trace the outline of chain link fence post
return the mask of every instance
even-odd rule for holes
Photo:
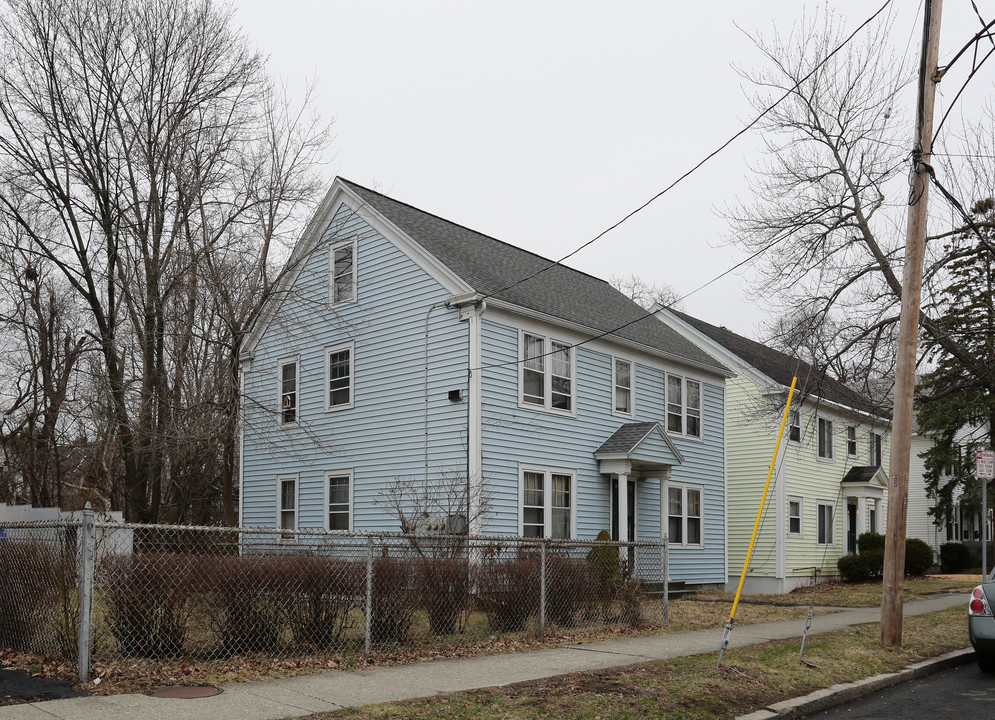
[[[665,627],[669,625],[669,537],[665,533],[661,545],[661,568],[663,587],[663,623]]]
[[[540,567],[540,634],[544,636],[546,632],[547,588],[547,548],[545,539],[540,539],[540,556],[541,560]]]
[[[92,611],[94,572],[96,557],[96,539],[95,516],[88,501],[83,511],[78,543],[79,628],[78,641],[78,678],[83,683],[89,682],[90,670],[92,626]]]
[[[366,567],[365,619],[365,653],[368,655],[371,651],[372,593],[373,589],[373,537],[368,535],[367,540]]]

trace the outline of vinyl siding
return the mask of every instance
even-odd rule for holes
[[[428,314],[428,438],[429,482],[437,482],[440,474],[466,474],[467,401],[450,402],[447,392],[460,388],[466,398],[468,357],[468,327],[452,309],[430,307],[445,300],[450,293],[402,251],[343,204],[321,241],[305,262],[293,288],[257,344],[250,367],[245,371],[243,524],[271,527],[276,520],[276,475],[299,474],[298,527],[323,528],[325,521],[325,471],[353,470],[354,530],[399,530],[397,520],[382,506],[384,487],[396,478],[423,478],[426,441],[425,331]],[[333,238],[357,238],[358,303],[331,307],[329,298],[330,244]],[[353,408],[326,411],[326,348],[353,342]],[[277,417],[277,361],[292,357],[299,358],[299,424],[281,425]]]
[[[852,466],[869,464],[869,434],[872,429],[882,434],[882,460],[886,475],[890,449],[890,432],[879,426],[874,428],[825,405],[817,410],[808,404],[801,407],[802,443],[787,443],[787,428],[777,475],[772,479],[748,576],[777,578],[777,534],[779,513],[784,536],[784,573],[786,577],[812,575],[812,567],[817,566],[827,573],[835,573],[837,559],[846,552],[845,518],[846,510],[841,481]],[[742,570],[779,431],[782,411],[767,406],[757,382],[741,374],[727,383],[729,506],[729,572],[731,578],[738,578]],[[832,546],[824,547],[818,544],[818,501],[835,502],[834,541]],[[817,416],[833,420],[834,458],[831,462],[818,458]],[[788,535],[788,497],[802,499],[801,536]],[[857,423],[857,458],[847,458],[846,426]],[[886,489],[879,505],[879,531],[883,533],[886,515]],[[783,483],[783,502],[779,502],[776,484]]]
[[[908,495],[907,537],[916,537],[928,543],[933,549],[935,553],[939,553],[939,547],[946,542],[946,528],[936,526],[928,513],[934,504],[926,494],[925,485],[925,460],[919,455],[932,447],[932,441],[921,435],[913,435],[911,441]]]
[[[589,539],[610,528],[610,481],[600,474],[593,452],[621,425],[632,420],[612,415],[612,351],[582,346],[575,349],[576,418],[519,406],[519,328],[507,321],[484,317],[482,324],[482,433],[484,478],[493,504],[493,513],[484,522],[484,531],[499,534],[517,534],[519,519],[519,463],[569,469],[576,474],[576,535]],[[702,485],[704,541],[702,548],[672,548],[670,578],[691,583],[724,582],[723,403],[722,380],[691,375],[703,380],[703,440],[670,436],[686,461],[673,469],[673,481]],[[636,362],[635,421],[664,421],[664,370]],[[660,536],[660,478],[650,478],[637,481],[637,540],[657,540]]]

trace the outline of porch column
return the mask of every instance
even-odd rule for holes
[[[857,499],[857,536],[866,532],[867,532],[866,525],[866,499],[860,495]]]
[[[621,542],[629,542],[627,523],[628,510],[627,506],[628,494],[627,490],[628,474],[618,474],[617,478],[617,500],[616,498],[618,521],[618,535],[617,540]]]

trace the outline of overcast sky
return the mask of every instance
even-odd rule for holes
[[[311,79],[318,80],[318,111],[335,125],[329,177],[337,174],[479,231],[553,259],[571,252],[664,188],[747,123],[752,116],[736,66],[755,69],[762,60],[746,33],[787,31],[800,16],[804,4],[790,0],[713,0],[709,2],[446,2],[435,0],[376,2],[235,0],[236,22],[270,59],[271,71],[299,90]],[[746,136],[632,220],[568,261],[573,267],[603,278],[634,273],[687,294],[743,258],[724,244],[729,228],[716,211],[750,195],[748,165],[757,161],[757,138]],[[751,337],[761,336],[766,309],[745,299],[749,272],[729,276],[684,301],[687,312]],[[949,58],[982,26],[969,0],[945,0],[940,55]],[[918,55],[922,6],[910,0],[894,0],[892,41],[897,52]],[[883,3],[878,0],[841,0],[829,3],[855,28]],[[961,102],[975,108],[991,95],[993,72],[986,67]],[[942,85],[937,107],[940,113],[962,82],[950,77]],[[995,0],[975,0],[986,21],[995,17]]]

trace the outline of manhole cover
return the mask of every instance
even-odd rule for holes
[[[204,685],[202,686],[167,686],[158,688],[152,692],[153,697],[191,699],[209,697],[214,696],[221,693],[221,689],[213,686]]]

